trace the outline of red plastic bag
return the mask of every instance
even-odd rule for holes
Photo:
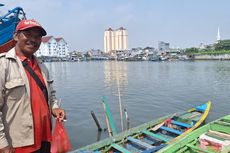
[[[69,139],[66,131],[61,121],[56,120],[56,122],[53,135],[52,136],[51,149],[51,153],[65,153],[69,151],[70,151],[71,147]]]

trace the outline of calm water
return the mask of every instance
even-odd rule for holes
[[[145,122],[155,119],[164,115],[189,108],[195,105],[201,104],[211,99],[213,105],[209,116],[208,121],[213,120],[230,113],[230,61],[206,61],[184,62],[127,62],[105,61],[92,61],[94,62],[64,63],[46,63],[55,81],[55,87],[57,91],[57,97],[62,99],[62,106],[66,111],[68,116],[68,120],[65,124],[72,144],[72,149],[76,149],[83,146],[90,144],[108,136],[107,132],[97,133],[97,128],[91,116],[90,112],[93,110],[100,121],[103,128],[107,127],[106,126],[103,113],[103,108],[101,102],[103,96],[105,96],[110,107],[116,126],[119,132],[121,129],[119,110],[119,97],[118,91],[120,91],[122,105],[127,109],[131,124],[131,128]]]

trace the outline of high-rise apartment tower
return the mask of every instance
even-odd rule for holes
[[[110,28],[106,30],[105,29],[104,36],[104,51],[105,53],[109,53],[110,51],[119,50],[127,50],[128,48],[128,34],[126,29],[122,27],[116,30],[114,30]]]

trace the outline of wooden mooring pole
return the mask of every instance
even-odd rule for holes
[[[96,116],[92,110],[91,113],[91,114],[97,126],[98,130],[98,131],[102,131],[102,129],[97,118],[96,117]]]
[[[127,109],[125,107],[124,109],[126,120],[126,129],[128,130],[130,127],[130,121],[128,116]]]

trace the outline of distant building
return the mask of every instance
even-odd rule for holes
[[[107,53],[115,49],[114,44],[115,46],[115,41],[114,36],[115,38],[115,33],[113,29],[109,28],[110,29],[105,30],[104,35],[104,52]]]
[[[169,48],[170,44],[162,41],[159,41],[158,46],[158,50],[161,51],[168,51],[170,47]]]
[[[110,53],[111,51],[122,50],[128,50],[128,34],[126,29],[122,27],[114,31],[112,28],[110,28],[106,30],[105,29],[104,36],[104,52],[106,53]]]
[[[55,38],[57,42],[57,52],[56,52],[58,57],[64,57],[68,56],[68,55],[70,51],[69,47],[66,41],[61,37],[59,38]]]
[[[142,50],[145,52],[155,52],[155,48],[151,47],[146,47]]]
[[[207,47],[208,46],[203,43],[200,43],[199,47],[197,48],[202,49],[206,49]]]
[[[103,56],[103,52],[99,49],[89,49],[91,50],[87,51],[87,55],[88,54],[91,56]]]
[[[217,37],[217,43],[221,40],[220,31],[218,26]]]
[[[64,57],[68,56],[69,52],[70,52],[69,47],[67,43],[64,39],[60,37],[61,38],[55,38],[52,36],[42,37],[42,42],[39,49],[36,53],[37,56],[39,57],[43,56],[52,57]]]

